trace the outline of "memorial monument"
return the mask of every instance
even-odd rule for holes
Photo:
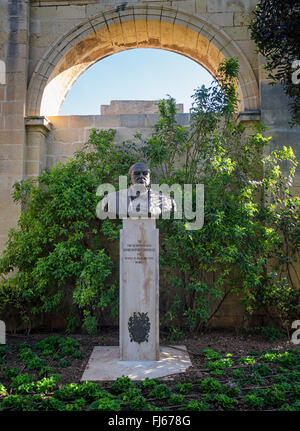
[[[176,205],[173,198],[151,188],[150,169],[143,163],[136,163],[130,167],[129,172],[131,183],[129,188],[107,194],[98,205],[97,215],[102,219],[106,217],[123,219],[123,228],[120,232],[120,316],[119,335],[120,341],[118,351],[113,347],[95,347],[86,370],[83,375],[82,380],[110,380],[127,374],[132,378],[159,377],[177,372],[182,372],[191,365],[188,355],[182,346],[178,349],[170,347],[160,348],[159,341],[159,232],[155,225],[157,217],[166,213],[170,214],[176,210]]]

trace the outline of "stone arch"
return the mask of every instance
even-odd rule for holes
[[[32,75],[28,88],[27,111],[27,116],[46,115],[57,115],[66,96],[73,84],[86,69],[102,58],[128,49],[141,48],[157,48],[172,51],[186,56],[204,66],[211,74],[215,76],[220,62],[226,57],[237,57],[240,64],[240,71],[239,86],[241,102],[240,110],[255,110],[259,108],[259,96],[257,80],[251,67],[246,57],[238,46],[225,32],[215,25],[202,18],[194,17],[170,8],[160,7],[131,6],[120,12],[110,11],[98,14],[82,23],[64,35],[51,46],[37,65]]]

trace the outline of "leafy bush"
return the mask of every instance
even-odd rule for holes
[[[106,398],[101,398],[93,402],[88,408],[88,410],[92,410],[111,411],[119,411],[121,410],[120,403],[119,401],[114,399],[108,398],[104,397]]]
[[[145,378],[143,381],[139,382],[139,386],[142,388],[152,388],[156,386],[158,384],[157,381],[153,380],[154,379]]]
[[[43,172],[36,181],[32,179],[16,183],[13,199],[24,208],[18,222],[18,227],[10,230],[7,248],[0,261],[0,273],[9,274],[12,269],[17,268],[18,272],[0,283],[0,301],[2,313],[8,310],[29,325],[42,316],[54,310],[74,317],[76,311],[86,323],[86,327],[92,332],[96,328],[90,326],[92,317],[97,316],[97,323],[102,311],[109,306],[114,313],[117,309],[118,297],[117,285],[108,281],[112,268],[112,261],[105,246],[105,237],[101,232],[101,225],[96,217],[95,209],[97,204],[96,188],[103,182],[117,182],[118,175],[127,173],[128,167],[134,160],[134,156],[126,151],[118,151],[113,143],[114,130],[100,131],[92,130],[90,138],[84,149],[76,153],[73,159]],[[71,293],[74,306],[69,310],[64,310],[64,301]]]
[[[299,231],[299,199],[292,196],[291,187],[297,163],[291,148],[284,147],[264,157],[264,149],[271,139],[263,137],[264,127],[258,124],[250,135],[246,135],[241,125],[237,125],[236,116],[238,101],[236,87],[239,69],[236,59],[229,59],[220,64],[217,84],[196,89],[189,130],[176,124],[176,101],[171,98],[159,102],[160,117],[149,140],[136,135],[135,142],[114,145],[115,130],[93,130],[85,147],[75,153],[74,158],[45,171],[37,178],[15,183],[13,198],[23,208],[17,227],[10,231],[7,246],[0,260],[0,313],[4,314],[8,311],[29,328],[43,316],[54,311],[63,314],[69,323],[69,331],[81,322],[88,333],[95,333],[100,324],[114,321],[118,313],[117,246],[121,224],[119,220],[99,220],[96,216],[96,207],[101,197],[95,194],[99,184],[110,183],[118,188],[118,177],[127,173],[130,165],[138,160],[146,160],[152,170],[152,181],[172,185],[203,184],[205,188],[205,223],[201,230],[187,230],[190,220],[184,216],[182,220],[157,220],[161,239],[160,255],[161,287],[161,324],[169,328],[170,336],[181,336],[187,330],[197,330],[209,323],[230,294],[239,293],[247,312],[252,313],[262,308],[271,315],[277,314],[282,325],[287,330],[299,312],[299,289],[295,283],[300,238]],[[222,374],[225,366],[217,353],[206,352],[216,375]],[[283,163],[290,170],[285,176],[280,167]],[[187,190],[182,197],[196,196],[194,189],[190,194]],[[44,348],[45,357],[51,352]],[[73,305],[67,306],[71,296]]]
[[[230,397],[225,394],[215,394],[213,398],[214,401],[220,406],[224,409],[230,409],[234,408],[234,407],[237,402],[236,400]]]
[[[286,402],[285,393],[285,391],[280,390],[277,385],[273,385],[273,387],[263,390],[262,391],[262,397],[263,397],[266,404],[269,405],[273,407],[279,407]]]
[[[0,410],[3,410],[9,408],[13,408],[18,411],[33,411],[37,409],[33,406],[32,400],[27,396],[23,397],[22,395],[9,395],[3,399],[0,405]]]
[[[126,377],[117,378],[114,383],[113,383],[111,388],[113,392],[118,393],[126,392],[129,389],[134,387],[134,385],[132,381],[128,376],[124,376]]]
[[[216,393],[221,391],[222,390],[222,386],[218,381],[213,378],[206,378],[202,380],[199,380],[201,390],[206,393]]]
[[[20,373],[20,372],[19,368],[15,367],[2,367],[1,374],[8,379],[10,379],[19,375]]]
[[[183,409],[187,411],[209,411],[210,409],[209,405],[203,402],[200,402],[196,400],[191,400]]]
[[[149,396],[160,400],[163,399],[167,399],[172,395],[169,387],[163,384],[159,384],[161,385],[156,385],[152,391],[150,392]]]
[[[35,388],[34,382],[32,381],[32,377],[30,376],[26,373],[11,378],[11,387],[15,393],[21,393],[19,394],[28,393],[33,393]]]
[[[52,375],[47,378],[46,377],[36,382],[35,383],[35,389],[37,393],[44,393],[51,392],[56,386],[59,380],[60,376],[58,375]]]
[[[168,404],[172,406],[173,405],[179,405],[183,403],[184,401],[184,395],[174,394],[173,395],[172,394],[168,400]]]
[[[243,398],[243,401],[251,407],[260,408],[264,406],[264,399],[258,396],[253,394],[249,394]]]
[[[176,390],[182,394],[188,394],[191,390],[193,387],[192,383],[183,383],[181,384],[177,384],[175,388]]]
[[[293,122],[300,124],[300,86],[292,82],[292,76],[295,71],[293,67],[293,60],[299,60],[299,33],[300,17],[299,2],[292,0],[260,0],[257,5],[254,11],[254,17],[250,25],[251,35],[259,49],[267,60],[265,68],[269,71],[269,78],[271,78],[273,83],[283,83],[286,94],[291,98],[290,103]]]
[[[285,337],[285,335],[281,332],[277,330],[274,326],[265,326],[267,327],[262,327],[261,330],[262,333],[268,341],[272,342],[278,339],[281,339]]]

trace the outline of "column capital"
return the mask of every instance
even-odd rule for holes
[[[45,116],[27,116],[25,119],[25,123],[26,129],[36,129],[36,130],[41,132],[45,135],[51,130],[52,126],[52,124],[49,119]]]
[[[242,111],[238,113],[237,120],[238,124],[246,122],[260,121],[261,119],[261,111],[259,110],[251,110],[247,111]]]

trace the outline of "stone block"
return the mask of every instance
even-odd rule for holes
[[[172,6],[176,6],[179,10],[181,10],[186,13],[190,14],[194,14],[196,10],[195,0],[183,0],[185,1],[180,1],[172,2]]]
[[[248,12],[253,11],[257,3],[257,0],[208,0],[207,4],[207,8],[208,12],[222,12],[226,11],[243,12]]]
[[[237,41],[238,46],[239,46],[247,58],[250,63],[252,67],[252,68],[257,70],[259,66],[258,55],[255,51],[256,47],[255,42],[250,40],[244,41]]]
[[[51,33],[46,33],[48,34],[36,35],[32,35],[30,38],[30,45],[34,47],[41,48],[49,48],[49,47],[56,39],[56,35],[55,35]]]
[[[54,132],[55,139],[58,141],[67,142],[81,142],[83,139],[83,134],[82,129],[78,128],[80,129],[56,129]]]
[[[236,26],[248,26],[251,19],[252,14],[237,12],[235,12],[233,18],[233,25]]]
[[[221,27],[232,26],[233,24],[233,12],[225,12],[221,13],[213,13],[201,14],[201,17],[205,17],[206,18],[213,23],[216,24]]]
[[[40,157],[40,150],[39,146],[35,146],[29,145],[27,146],[26,147],[26,153],[25,151],[26,157],[26,161],[28,162],[35,161],[39,161]]]
[[[248,27],[246,26],[237,26],[235,27],[224,27],[225,32],[234,40],[236,41],[245,40],[249,40],[250,38],[250,31]]]
[[[95,127],[113,128],[118,127],[119,127],[121,123],[120,120],[120,115],[104,115],[106,116],[98,115],[100,116],[95,116]]]
[[[195,10],[197,14],[199,14],[203,13],[207,11],[207,3],[211,0],[195,0]]]
[[[62,6],[31,6],[31,15],[33,19],[47,20],[68,19],[66,20],[72,19],[85,18],[85,5],[67,5]]]
[[[23,160],[18,161],[16,160],[0,160],[0,175],[5,175],[3,174],[10,175],[20,175],[20,177],[22,176],[23,172]]]
[[[7,85],[6,88],[6,99],[7,101],[11,100],[18,101],[24,101],[26,98],[26,89],[22,86]],[[0,88],[0,97],[1,95],[1,86]],[[0,98],[1,100],[1,96]]]
[[[41,165],[39,161],[26,161],[25,166],[25,171],[26,175],[33,176],[38,176],[41,172]]]
[[[4,129],[13,131],[17,129],[24,129],[24,116],[20,115],[6,115],[4,118]],[[12,136],[11,134],[11,138],[12,140]]]
[[[11,72],[6,75],[7,80],[6,84],[9,85],[11,84],[17,86],[21,86],[25,88],[27,88],[27,85],[25,71],[20,72],[20,71],[18,72]]]
[[[18,144],[20,145],[13,143],[14,144],[6,143],[1,143],[0,148],[0,160],[22,160],[24,156],[24,145],[22,144]]]
[[[8,5],[7,1],[1,1],[0,6],[0,17],[2,17],[7,18],[8,16]]]
[[[20,115],[24,116],[25,110],[25,106],[24,102],[8,101],[6,102],[2,102],[2,115]]]
[[[141,114],[135,114],[137,115],[131,114],[127,115],[125,114],[121,114],[120,117],[120,126],[123,127],[135,128],[136,127],[144,127],[145,125],[145,115]]]

